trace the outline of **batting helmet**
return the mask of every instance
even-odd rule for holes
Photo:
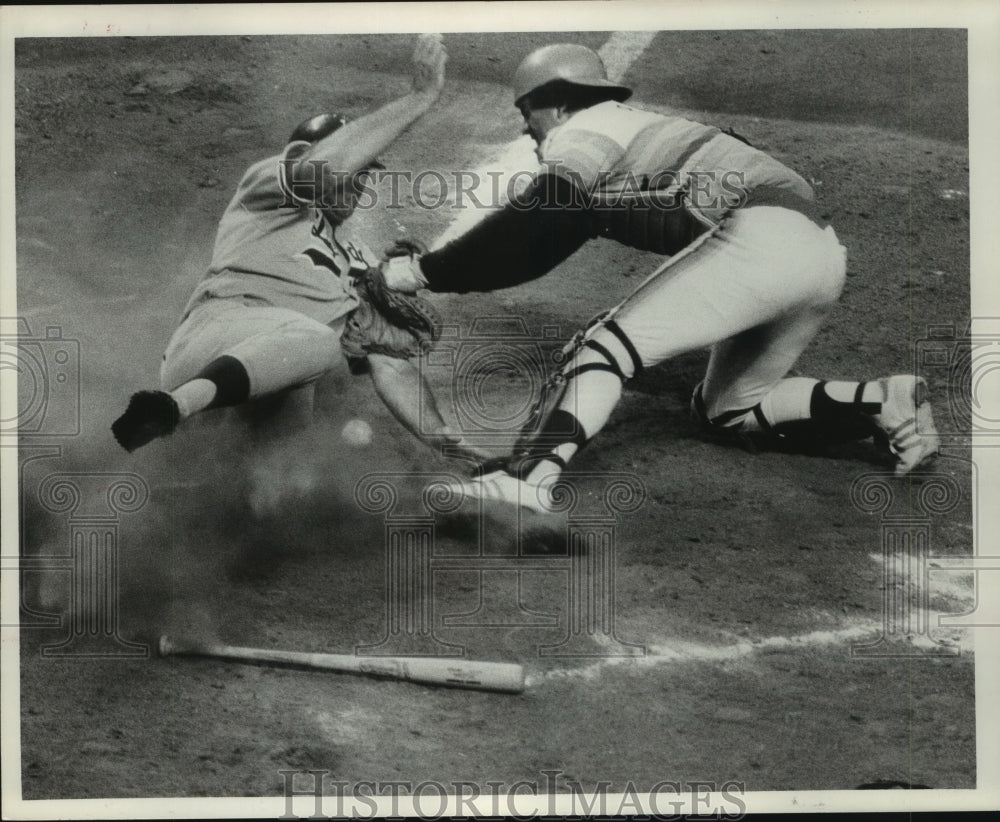
[[[317,115],[307,119],[299,124],[293,131],[289,138],[288,143],[303,141],[314,143],[337,131],[348,122],[347,116],[340,114],[331,114],[327,113]],[[374,159],[367,164],[366,169],[384,169],[385,165]]]
[[[313,116],[300,123],[294,130],[288,139],[288,143],[300,141],[315,142],[333,133],[346,124],[348,119],[343,115],[326,113]]]
[[[571,44],[553,44],[535,50],[524,59],[516,70],[513,81],[516,106],[528,95],[551,82],[559,81],[578,86],[609,89],[608,97],[621,102],[632,95],[631,88],[608,81],[605,66],[597,53],[583,45]]]

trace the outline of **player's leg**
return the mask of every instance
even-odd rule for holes
[[[832,421],[857,421],[861,412],[885,429],[896,413],[885,395],[894,393],[903,399],[894,405],[914,410],[913,391],[907,403],[902,378],[859,386],[855,383],[824,383],[817,391],[818,380],[781,380],[816,333],[839,294],[845,278],[845,252],[831,229],[823,230],[805,217],[787,209],[758,207],[735,213],[720,229],[668,263],[621,306],[611,324],[598,325],[588,337],[589,344],[578,349],[564,371],[563,395],[537,436],[508,472],[496,471],[483,477],[473,495],[535,506],[581,446],[601,430],[620,398],[622,383],[641,369],[685,352],[715,346],[715,353],[706,386],[706,418],[721,426],[729,423],[760,424],[752,409],[763,401],[777,425],[815,415],[832,428]],[[908,431],[905,420],[895,427]]]
[[[488,464],[478,486],[473,484],[464,490],[467,495],[498,499],[543,509],[546,489],[556,482],[572,456],[603,428],[620,399],[623,383],[645,368],[682,353],[708,347],[739,332],[771,320],[782,309],[773,289],[762,287],[750,278],[736,276],[751,263],[755,250],[742,240],[739,233],[725,227],[705,236],[683,252],[670,259],[618,308],[610,322],[603,320],[590,328],[562,371],[554,411],[542,413],[539,428],[515,454],[506,470],[495,470]]]
[[[624,383],[644,367],[639,352],[634,348],[625,331],[614,318],[599,321],[569,348],[569,361],[546,390],[557,392],[549,401],[556,407],[541,412],[538,428],[525,437],[520,453],[516,453],[516,474],[534,484],[544,484],[543,476],[553,480],[581,448],[603,428],[620,400]]]
[[[126,410],[112,425],[113,435],[126,450],[131,451],[155,439],[172,433],[182,420],[219,402],[245,397],[248,380],[245,370],[240,362],[223,354],[227,346],[254,332],[247,329],[247,316],[252,310],[236,299],[207,301],[195,308],[174,332],[161,362],[161,390],[145,390],[133,394]]]
[[[203,409],[235,405],[308,383],[340,362],[339,329],[328,326],[290,309],[258,304],[245,305],[238,300],[213,300],[193,312],[174,336],[165,354],[161,369],[161,387],[176,397],[188,415]]]
[[[798,377],[780,379],[753,405],[747,407],[747,384],[742,379],[725,387],[729,390],[713,394],[713,412],[705,398],[709,379],[696,387],[692,400],[692,414],[710,430],[753,439],[758,436],[795,447],[808,449],[829,444],[876,437],[897,456],[896,473],[904,476],[935,454],[939,448],[925,381],[919,377],[903,374],[866,381],[826,380]],[[728,341],[713,352],[713,362],[727,365],[732,350]],[[785,338],[781,331],[775,329],[774,342],[780,346]],[[762,365],[769,360],[765,353]]]
[[[543,482],[543,471],[550,482],[580,446],[602,429],[620,398],[623,383],[639,370],[686,352],[712,346],[738,335],[741,342],[732,348],[736,355],[727,362],[754,363],[767,326],[793,320],[795,338],[782,355],[786,364],[777,376],[760,381],[760,394],[766,393],[785,373],[817,331],[830,306],[835,302],[844,281],[844,253],[831,230],[828,235],[803,216],[783,209],[770,208],[737,213],[717,231],[679,257],[671,259],[662,273],[646,282],[617,312],[612,322],[598,327],[587,348],[581,349],[571,365],[580,375],[569,383],[560,409],[575,416],[580,435],[551,449],[554,459],[543,461],[525,477],[529,483]]]
[[[742,333],[713,346],[705,378],[694,390],[691,405],[692,415],[710,431],[769,439],[774,438],[802,444],[858,439],[871,436],[877,429],[872,416],[880,411],[882,394],[878,383],[838,381],[826,382],[809,377],[784,377],[818,331],[826,313],[821,306],[807,307],[771,323]]]
[[[843,275],[832,241],[828,253],[814,260],[814,270],[826,267],[826,273],[816,279],[817,286],[827,282],[832,288],[817,288],[812,299],[791,307],[782,317],[760,327],[751,329],[714,345],[705,379],[695,390],[692,400],[692,414],[710,429],[751,436],[777,437],[801,448],[879,436],[898,457],[897,474],[906,474],[938,450],[937,438],[923,380],[911,375],[898,375],[871,381],[821,380],[805,377],[784,377],[817,333],[836,296],[833,288]],[[833,240],[832,230],[827,230],[827,241]]]
[[[295,311],[268,306],[247,306],[236,300],[213,300],[195,309],[178,329],[168,346],[161,369],[162,390],[139,392],[133,396],[128,409],[112,426],[115,436],[126,449],[131,451],[160,436],[172,433],[181,420],[206,409],[236,405],[309,383],[341,361],[337,331]]]

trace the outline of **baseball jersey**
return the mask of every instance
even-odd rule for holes
[[[292,309],[326,325],[353,311],[359,301],[353,286],[353,278],[378,261],[364,243],[350,236],[350,230],[333,223],[311,203],[295,196],[285,182],[283,161],[291,159],[308,147],[307,142],[289,144],[284,153],[258,162],[246,171],[219,224],[212,258],[207,275],[198,285],[188,303],[185,314],[202,301],[214,297],[250,296],[275,306]]]
[[[757,204],[782,205],[815,218],[812,187],[799,175],[760,150],[718,129],[677,116],[669,116],[638,109],[611,100],[581,111],[549,132],[537,151],[543,166],[540,171],[565,176],[584,191],[617,203],[641,191],[682,192],[683,209],[708,227],[717,224],[732,208]],[[612,236],[627,245],[643,248],[641,237]]]

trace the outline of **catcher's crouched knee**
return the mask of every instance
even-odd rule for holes
[[[775,439],[770,433],[763,431],[756,425],[746,426],[747,420],[753,420],[753,412],[746,410],[714,417],[709,416],[703,395],[703,383],[699,383],[694,389],[690,404],[690,416],[700,427],[702,435],[714,442],[741,447],[752,454],[762,450],[768,450],[774,445]]]

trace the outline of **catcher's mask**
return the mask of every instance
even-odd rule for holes
[[[300,123],[293,131],[288,139],[288,143],[303,141],[314,143],[335,132],[348,123],[346,115],[338,114],[324,113],[309,118]],[[366,165],[365,170],[378,170],[386,167],[377,160],[373,159]]]
[[[609,98],[621,102],[632,95],[631,89],[608,80],[605,67],[598,53],[582,45],[561,43],[542,47],[529,54],[517,68],[513,81],[515,105],[519,107],[524,98],[550,84],[558,82],[595,89],[607,89]]]

